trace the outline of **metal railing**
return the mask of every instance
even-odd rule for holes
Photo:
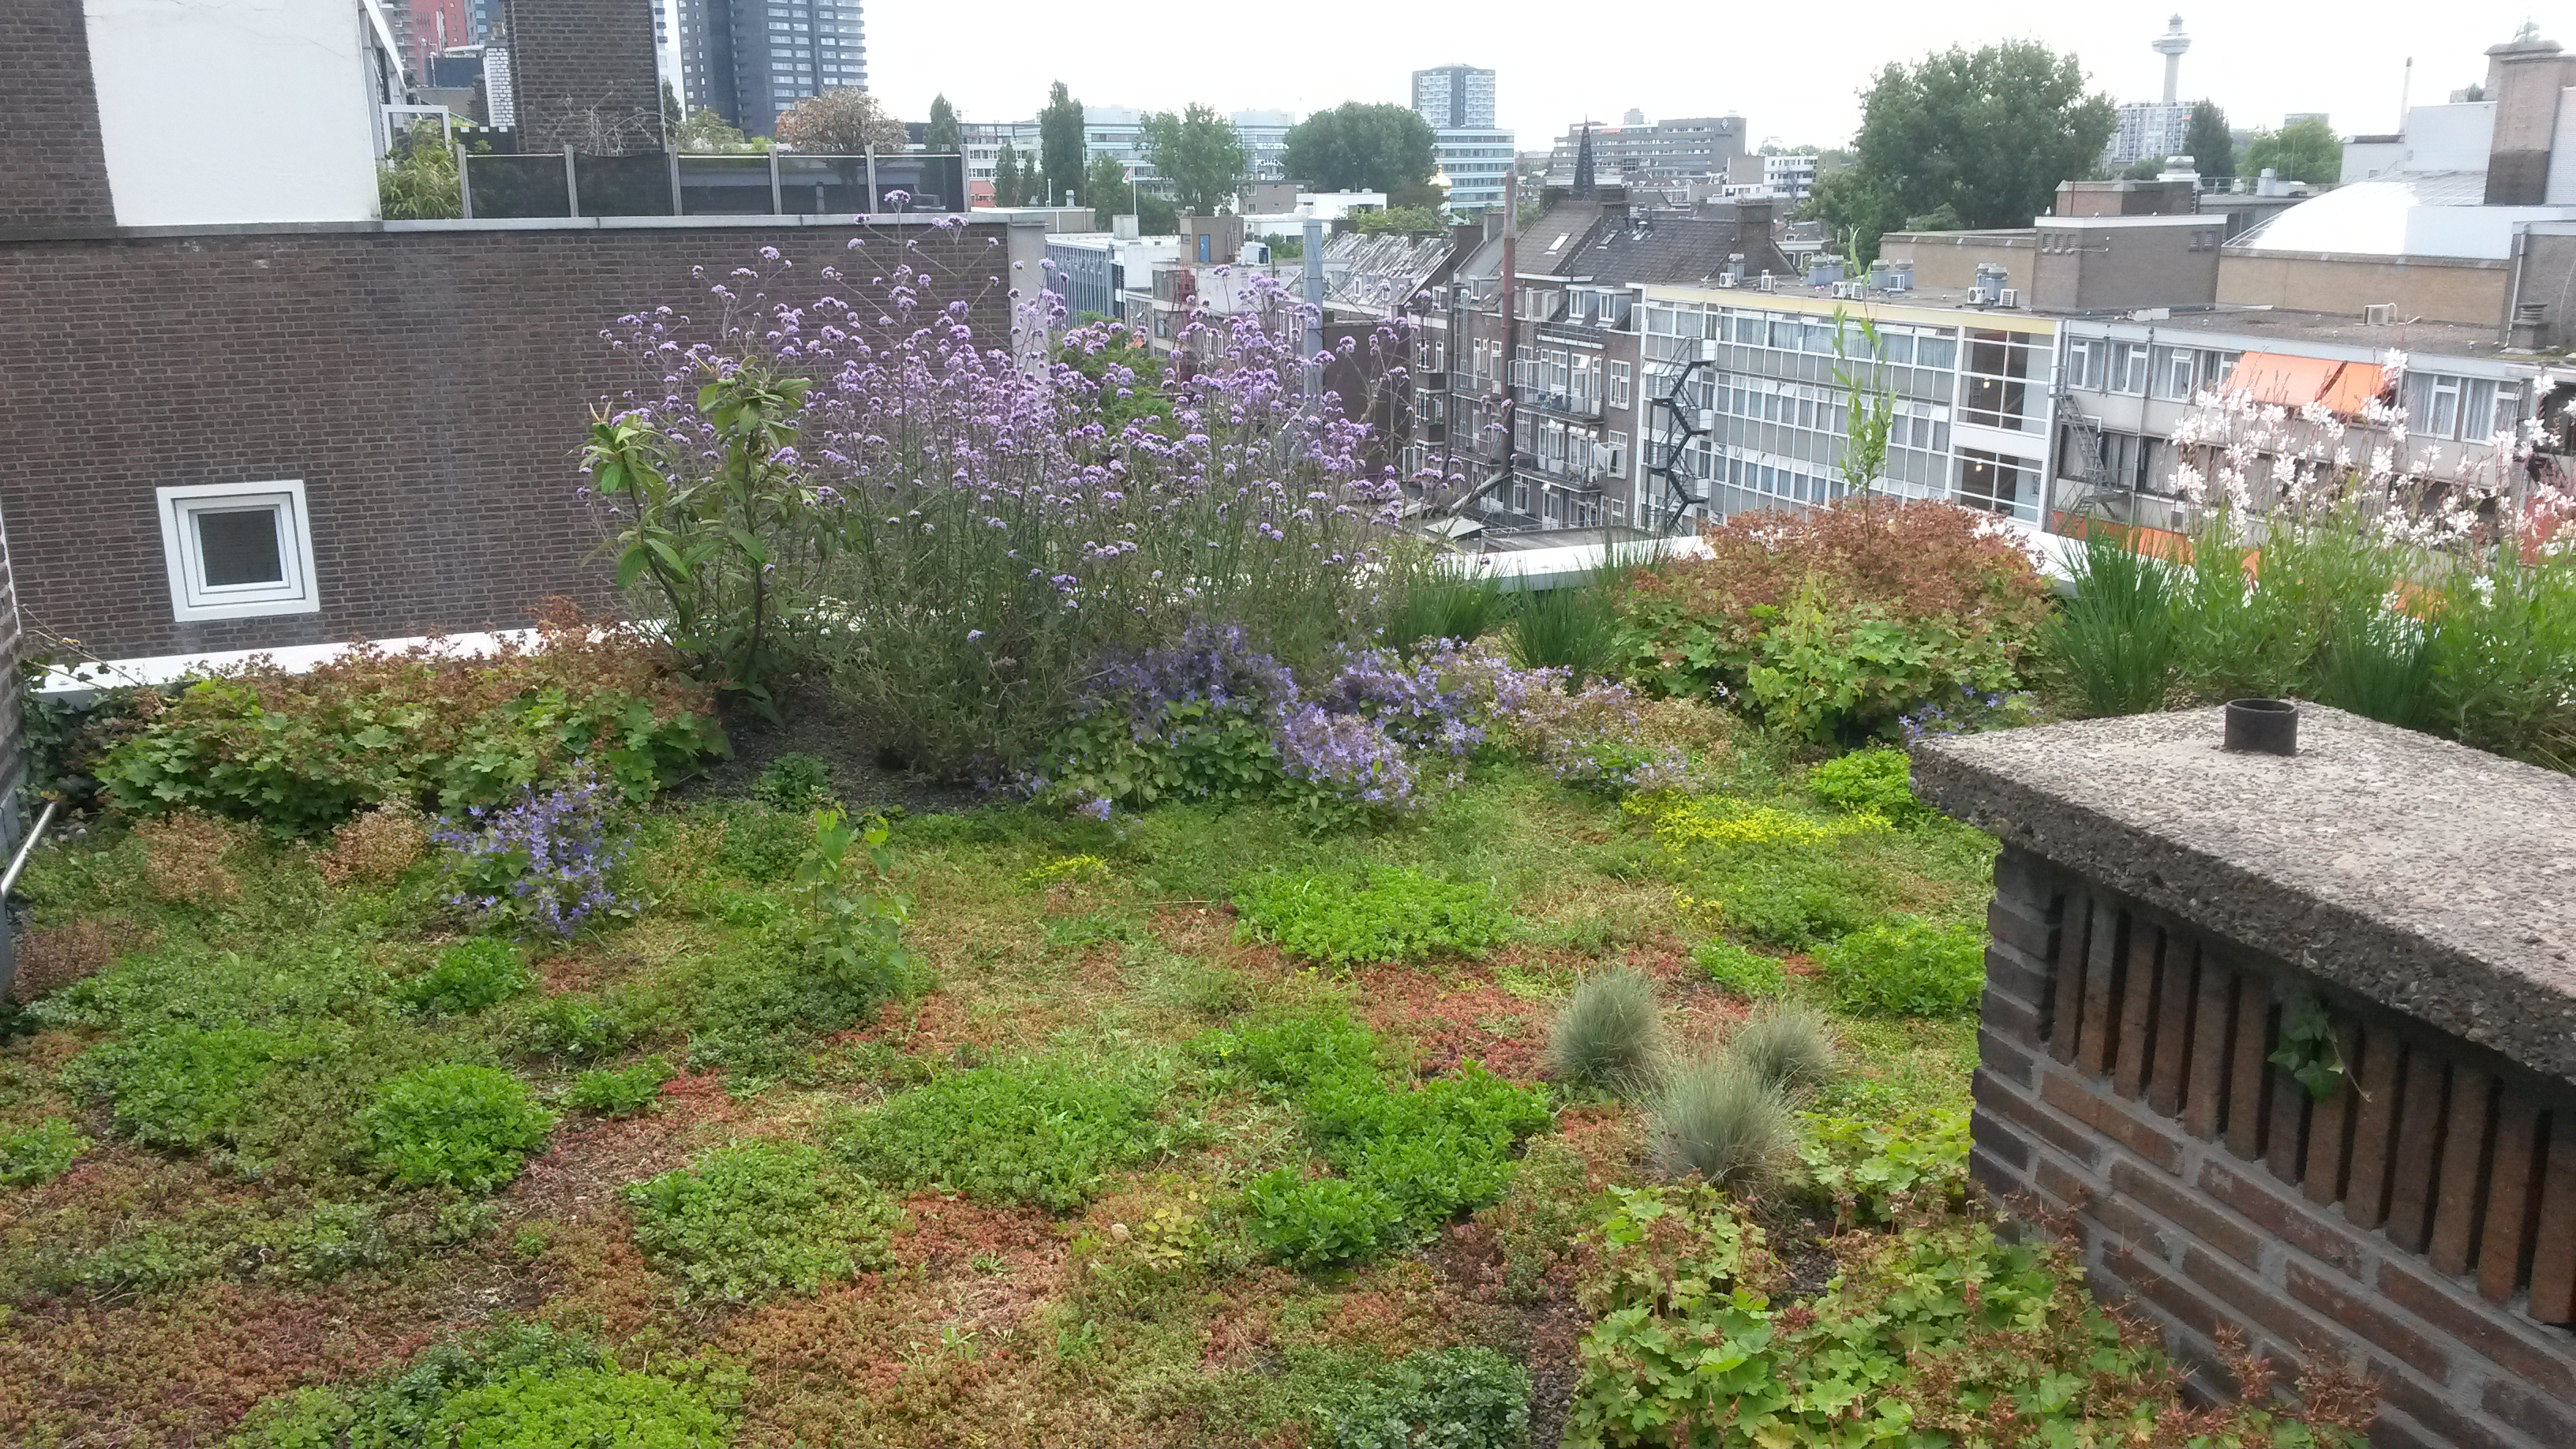
[[[906,152],[832,156],[800,153],[702,154],[477,153],[460,146],[457,153],[465,218],[568,218],[613,216],[826,215],[965,210],[968,204],[962,155]]]

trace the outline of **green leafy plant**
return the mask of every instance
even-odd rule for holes
[[[1272,1258],[1299,1269],[1313,1269],[1369,1259],[1402,1239],[1403,1211],[1389,1196],[1373,1187],[1334,1177],[1308,1177],[1294,1169],[1282,1168],[1263,1175],[1246,1188],[1243,1204],[1248,1235]]]
[[[241,1026],[208,1029],[182,1026],[105,1043],[76,1062],[75,1080],[99,1090],[112,1099],[114,1128],[122,1135],[149,1146],[186,1150],[232,1141],[247,1124],[255,1091],[282,1067],[330,1054],[331,1044],[310,1031]]]
[[[780,1292],[811,1294],[823,1283],[887,1264],[889,1231],[901,1221],[900,1209],[884,1194],[809,1145],[747,1142],[707,1151],[691,1167],[625,1186],[623,1195],[635,1214],[635,1240],[654,1265],[678,1280],[681,1301],[750,1302]]]
[[[469,1013],[508,999],[535,985],[538,979],[514,944],[494,938],[478,938],[441,949],[431,969],[401,987],[402,999],[422,1009],[457,1015]]]
[[[67,1171],[75,1160],[92,1145],[65,1117],[49,1117],[31,1126],[0,1133],[0,1186],[25,1186],[49,1181]]]
[[[1174,1131],[1153,1116],[1160,1085],[1142,1074],[1090,1071],[1060,1061],[1036,1060],[1008,1066],[987,1066],[943,1076],[839,1122],[833,1148],[859,1170],[880,1180],[912,1186],[941,1185],[986,1200],[1027,1202],[1061,1211],[1079,1207],[1102,1189],[1107,1173],[1149,1157],[1173,1143]]]
[[[779,811],[801,813],[830,806],[832,799],[829,765],[818,756],[799,752],[785,752],[774,757],[763,767],[752,789],[752,797]]]
[[[399,1371],[370,1386],[301,1388],[263,1401],[246,1414],[227,1443],[230,1449],[392,1449],[402,1446],[507,1449],[720,1449],[731,1443],[744,1375],[689,1359],[665,1360],[655,1373],[625,1370],[586,1338],[532,1324],[509,1324],[464,1340],[433,1345]]]
[[[891,888],[892,856],[889,825],[880,817],[856,825],[834,808],[814,814],[812,844],[795,875],[807,908],[807,952],[819,973],[847,990],[879,1000],[902,995],[912,982],[913,959],[902,943],[902,929],[909,916],[909,899]]]
[[[722,837],[716,857],[725,870],[757,886],[790,881],[812,842],[813,828],[808,813],[790,813],[748,806],[725,813]]]
[[[150,815],[184,808],[262,823],[281,833],[316,835],[375,805],[402,801],[451,812],[516,797],[528,787],[553,784],[585,760],[630,800],[644,800],[727,750],[707,689],[676,676],[669,653],[633,630],[599,627],[566,606],[547,609],[534,648],[512,644],[473,657],[353,646],[321,665],[293,673],[262,659],[224,669],[144,705],[139,694],[123,696],[123,710],[92,715],[87,732],[114,740],[94,768],[106,797],[125,809]]]
[[[1870,748],[1851,752],[1812,767],[1805,778],[1809,791],[1822,800],[1851,812],[1875,815],[1898,827],[1916,826],[1931,818],[1933,813],[1910,789],[1910,759],[1903,751],[1891,748]]]
[[[374,1165],[409,1187],[441,1185],[478,1193],[515,1178],[525,1157],[542,1146],[555,1121],[518,1079],[491,1067],[453,1063],[417,1068],[388,1078],[357,1118]]]
[[[2283,1003],[2277,1048],[2266,1060],[2288,1069],[2315,1101],[2325,1101],[2344,1085],[2347,1073],[2335,1027],[2321,997],[2311,991],[2295,994]]]
[[[1315,1449],[1522,1449],[1528,1442],[1531,1377],[1527,1369],[1485,1346],[1461,1346],[1419,1353],[1354,1371],[1349,1364],[1334,1364],[1330,1390],[1309,1416]]]
[[[1821,961],[1823,982],[1844,1009],[1862,1013],[1921,1016],[1950,1015],[1974,1009],[1982,995],[1984,933],[1973,925],[1942,925],[1920,920],[1901,920],[1851,934],[1823,950]]]
[[[1411,960],[1437,955],[1475,955],[1509,935],[1511,918],[1492,886],[1444,882],[1402,867],[1373,867],[1359,873],[1312,871],[1297,875],[1275,874],[1256,877],[1235,891],[1245,935],[1275,943],[1292,954],[1334,966]]]
[[[1794,1141],[1790,1110],[1779,1090],[1741,1060],[1722,1055],[1674,1074],[1653,1108],[1652,1121],[1659,1155],[1671,1169],[1740,1191],[1765,1183],[1781,1166]]]
[[[1891,1116],[1858,1117],[1821,1111],[1799,1114],[1804,1131],[1798,1151],[1813,1190],[1834,1205],[1841,1222],[1890,1223],[1906,1210],[1947,1209],[1963,1204],[1967,1190],[1968,1114],[1957,1110],[1917,1110]]]
[[[1779,958],[1759,953],[1722,938],[1713,938],[1694,948],[1694,959],[1716,983],[1736,995],[1751,999],[1761,999],[1778,993],[1786,984],[1786,971]]]
[[[1836,1058],[1825,1015],[1804,1004],[1775,1005],[1744,1021],[1727,1040],[1726,1052],[1758,1080],[1783,1094],[1820,1087],[1834,1074]]]
[[[628,1115],[647,1110],[658,1100],[661,1085],[675,1074],[670,1062],[656,1055],[622,1069],[589,1069],[578,1075],[562,1100],[571,1108],[609,1116]]]
[[[676,444],[637,415],[598,414],[582,459],[599,494],[618,510],[616,582],[621,589],[641,587],[695,673],[742,692],[765,714],[776,717],[767,685],[784,663],[778,597],[828,556],[830,531],[806,526],[801,516],[809,507],[791,451],[810,381],[749,360],[705,381],[696,394],[697,411],[713,429],[721,453],[717,466],[699,475],[673,468]]]
[[[1581,981],[1551,1027],[1548,1056],[1554,1073],[1566,1080],[1619,1094],[1649,1088],[1661,1069],[1664,1048],[1662,1024],[1653,984],[1644,974],[1630,967],[1589,975]]]

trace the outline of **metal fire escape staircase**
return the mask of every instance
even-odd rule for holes
[[[2103,439],[2100,421],[2075,406],[2068,392],[2061,387],[2056,398],[2058,418],[2066,429],[2071,468],[2061,469],[2061,477],[2074,486],[2054,501],[2054,511],[2084,517],[2103,518],[2109,501],[2123,492],[2112,481],[2103,454]],[[2126,500],[2133,517],[2135,500],[2132,489]]]
[[[1683,459],[1691,441],[1714,434],[1715,410],[1691,408],[1688,402],[1694,380],[1705,370],[1714,384],[1719,370],[1716,358],[1717,342],[1702,341],[1699,356],[1682,365],[1678,372],[1657,375],[1659,381],[1669,378],[1669,386],[1661,387],[1653,399],[1652,411],[1657,429],[1652,451],[1646,461],[1646,472],[1664,483],[1662,502],[1669,508],[1656,532],[1669,533],[1688,509],[1708,504],[1708,495],[1693,488],[1699,482],[1688,474]]]

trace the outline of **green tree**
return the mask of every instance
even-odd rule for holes
[[[1169,198],[1141,190],[1134,194],[1136,212],[1139,218],[1140,235],[1167,236],[1177,235],[1179,228],[1177,208]]]
[[[1041,142],[1038,171],[1038,204],[1054,204],[1065,195],[1077,191],[1083,180],[1086,161],[1083,106],[1071,97],[1062,81],[1053,84],[1047,106],[1038,114]]]
[[[1115,156],[1104,153],[1091,158],[1081,195],[1093,210],[1096,226],[1106,229],[1117,215],[1132,211],[1135,205],[1134,189],[1127,180],[1125,168]]]
[[[925,150],[935,154],[961,153],[962,141],[956,111],[942,93],[935,96],[930,106],[924,136]]]
[[[1282,164],[1287,174],[1325,191],[1370,190],[1394,193],[1429,181],[1436,167],[1436,138],[1428,122],[1419,113],[1400,105],[1351,101],[1329,110],[1316,112],[1289,129],[1285,137]]]
[[[2340,179],[2342,141],[2325,121],[2307,118],[2276,130],[2257,130],[2246,144],[2242,165],[2246,172],[2256,174],[2269,167],[2282,179],[2316,184],[2332,184]]]
[[[1356,229],[1365,234],[1395,232],[1444,231],[1448,224],[1437,211],[1419,207],[1392,207],[1385,209],[1361,212],[1355,219]]]
[[[776,119],[775,136],[780,143],[795,150],[822,155],[858,155],[870,149],[899,152],[909,146],[905,125],[888,113],[878,99],[864,89],[843,87],[824,90],[803,98]]]
[[[1172,184],[1176,205],[1194,214],[1211,215],[1237,197],[1246,167],[1245,148],[1232,123],[1211,108],[1193,102],[1180,113],[1160,112],[1144,116],[1141,129],[1148,156],[1157,174]]]
[[[2049,207],[2060,182],[2087,174],[2112,134],[2116,117],[2109,98],[2089,92],[2079,63],[2035,41],[2012,41],[1971,51],[1955,47],[1908,66],[1890,64],[1863,94],[1864,114],[1852,166],[1818,180],[1816,211],[1839,232],[1857,231],[1862,260],[1875,255],[1880,234],[1915,224],[1978,227],[2024,226]]]
[[[2203,100],[2194,106],[2186,133],[2183,151],[2193,157],[2198,174],[2206,181],[2226,181],[2236,175],[2233,138],[2224,111],[2211,101]]]
[[[1026,178],[1014,148],[1006,139],[998,150],[994,169],[995,207],[1016,207],[1026,203]]]
[[[745,138],[743,133],[711,108],[700,106],[692,109],[677,129],[678,149],[683,153],[738,152],[760,149]]]

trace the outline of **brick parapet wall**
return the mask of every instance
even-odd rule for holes
[[[1996,1199],[2072,1214],[2095,1290],[2148,1315],[2216,1393],[2215,1343],[2223,1325],[2278,1362],[2330,1362],[2369,1373],[2382,1387],[2382,1412],[2371,1441],[2382,1448],[2559,1449],[2576,1444],[2576,1339],[2562,1325],[2576,1318],[2576,1096],[2567,1085],[2339,989],[2296,967],[2105,890],[2026,851],[2007,847],[1997,865],[1972,1126],[1971,1170]],[[2284,1003],[2314,992],[2351,1054],[2347,1083],[2321,1102],[2274,1062]]]
[[[0,11],[0,91],[0,228],[112,226],[114,215],[81,0],[11,0]]]
[[[1007,227],[615,227],[299,230],[0,241],[0,356],[9,359],[8,427],[0,429],[0,497],[26,622],[111,658],[319,643],[522,626],[549,594],[606,605],[596,522],[576,498],[575,458],[594,404],[635,381],[600,336],[618,315],[666,303],[687,312],[707,301],[707,281],[772,245],[797,264],[781,298],[822,289],[825,264],[848,265],[859,283],[905,262],[927,273],[926,301],[968,297],[978,337],[1005,338],[1010,318]],[[162,485],[292,479],[306,482],[322,606],[320,614],[178,624],[173,618],[154,493]]]

